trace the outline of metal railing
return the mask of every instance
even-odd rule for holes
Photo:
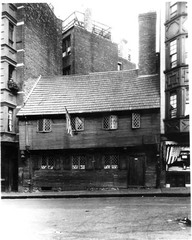
[[[80,27],[85,29],[84,16],[86,14],[77,11],[75,12],[74,12],[67,18],[63,21],[62,25],[62,29],[63,33],[70,29],[71,27],[76,26]],[[104,24],[94,21],[92,21],[92,33],[103,37],[107,39],[111,40],[111,27],[108,26]]]

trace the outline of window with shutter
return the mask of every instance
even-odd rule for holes
[[[103,129],[108,130],[114,130],[118,128],[118,120],[117,116],[113,115],[109,116],[105,116],[103,119]]]
[[[64,170],[71,170],[71,159],[69,155],[65,156],[64,157],[63,162],[63,166]]]

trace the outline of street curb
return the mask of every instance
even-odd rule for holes
[[[191,194],[189,193],[142,193],[128,193],[120,194],[110,193],[104,194],[106,193],[100,194],[85,194],[81,193],[83,194],[75,194],[57,195],[45,195],[20,195],[22,196],[17,195],[1,196],[1,199],[39,199],[58,198],[89,198],[114,197],[190,197]]]

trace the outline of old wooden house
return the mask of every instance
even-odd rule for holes
[[[160,102],[159,75],[155,74],[139,76],[137,70],[129,70],[98,73],[91,73],[87,75],[54,76],[38,78],[36,83],[26,102],[17,115],[19,119],[20,150],[21,156],[19,166],[19,190],[75,190],[97,188],[155,187],[157,179],[157,160],[160,132]],[[72,131],[69,135],[66,125],[66,108],[69,114]]]

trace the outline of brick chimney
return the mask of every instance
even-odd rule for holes
[[[148,13],[140,14],[139,17],[139,75],[149,75],[157,73],[156,64],[156,21],[157,15],[156,17],[156,12],[150,12]]]

